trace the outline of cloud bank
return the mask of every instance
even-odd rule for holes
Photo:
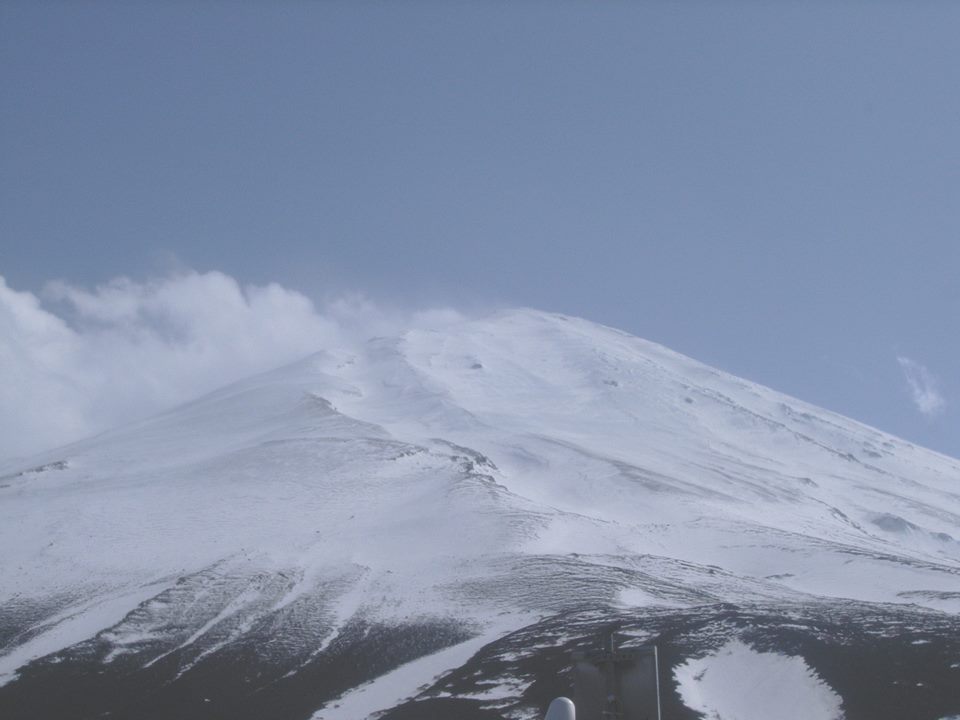
[[[387,335],[414,324],[449,321],[456,315],[446,310],[406,317],[385,313],[363,298],[340,299],[319,310],[307,296],[276,284],[242,286],[233,278],[220,272],[187,272],[143,283],[121,278],[90,290],[59,282],[49,284],[40,295],[14,290],[0,276],[0,459],[24,455],[60,445],[194,398],[221,385],[295,360],[320,349],[352,343],[373,335]]]
[[[907,357],[901,356],[897,358],[905,377],[912,400],[917,408],[925,417],[932,418],[942,413],[946,406],[946,401],[938,389],[938,382],[934,375],[923,365]]]

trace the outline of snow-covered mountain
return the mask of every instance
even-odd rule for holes
[[[292,365],[227,387],[155,418],[0,469],[0,712],[3,718],[369,718],[533,718],[569,686],[569,653],[611,627],[661,648],[664,718],[938,719],[960,713],[960,462],[696,362],[659,346],[583,320],[523,310],[318,353]]]

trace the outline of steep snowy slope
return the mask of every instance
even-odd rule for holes
[[[7,717],[361,717],[395,707],[387,717],[535,717],[554,688],[561,692],[565,652],[612,622],[664,647],[678,674],[667,677],[676,718],[727,706],[700,698],[694,668],[781,651],[784,668],[812,688],[827,687],[823,708],[842,707],[848,718],[885,717],[902,701],[932,720],[960,710],[960,463],[690,360],[654,344],[582,320],[515,310],[434,331],[415,331],[352,348],[329,348],[296,364],[228,387],[153,419],[0,470],[0,715]],[[833,669],[843,687],[829,687],[830,663],[845,653],[862,665],[882,641],[893,667],[927,668],[913,682],[893,674],[882,691]],[[868,707],[859,697],[900,698]],[[455,679],[470,666],[474,684]]]

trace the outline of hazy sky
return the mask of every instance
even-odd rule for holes
[[[582,316],[658,341],[692,357],[960,457],[960,336],[960,4],[944,2],[211,2],[6,2],[0,4],[0,271],[0,369],[5,375],[1,429],[16,434],[25,412],[55,440],[134,413],[141,398],[151,407],[310,348],[312,333],[334,333],[375,312],[329,301],[361,293],[385,312],[444,306],[475,313],[494,306],[525,305]],[[80,407],[90,393],[108,393],[125,367],[149,374],[149,394],[126,390],[95,413]],[[220,340],[186,350],[166,328],[137,323],[172,312],[193,336],[216,329]],[[193,302],[223,309],[196,321]],[[54,419],[37,400],[58,397]],[[118,275],[132,280],[94,291]]]

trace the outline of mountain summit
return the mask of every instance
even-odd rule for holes
[[[568,654],[610,628],[661,648],[665,718],[940,719],[960,711],[960,462],[691,360],[666,348],[584,320],[521,310],[320,352],[292,365],[229,386],[157,417],[0,469],[0,711],[4,718],[386,718],[536,718],[555,695],[569,693]]]

